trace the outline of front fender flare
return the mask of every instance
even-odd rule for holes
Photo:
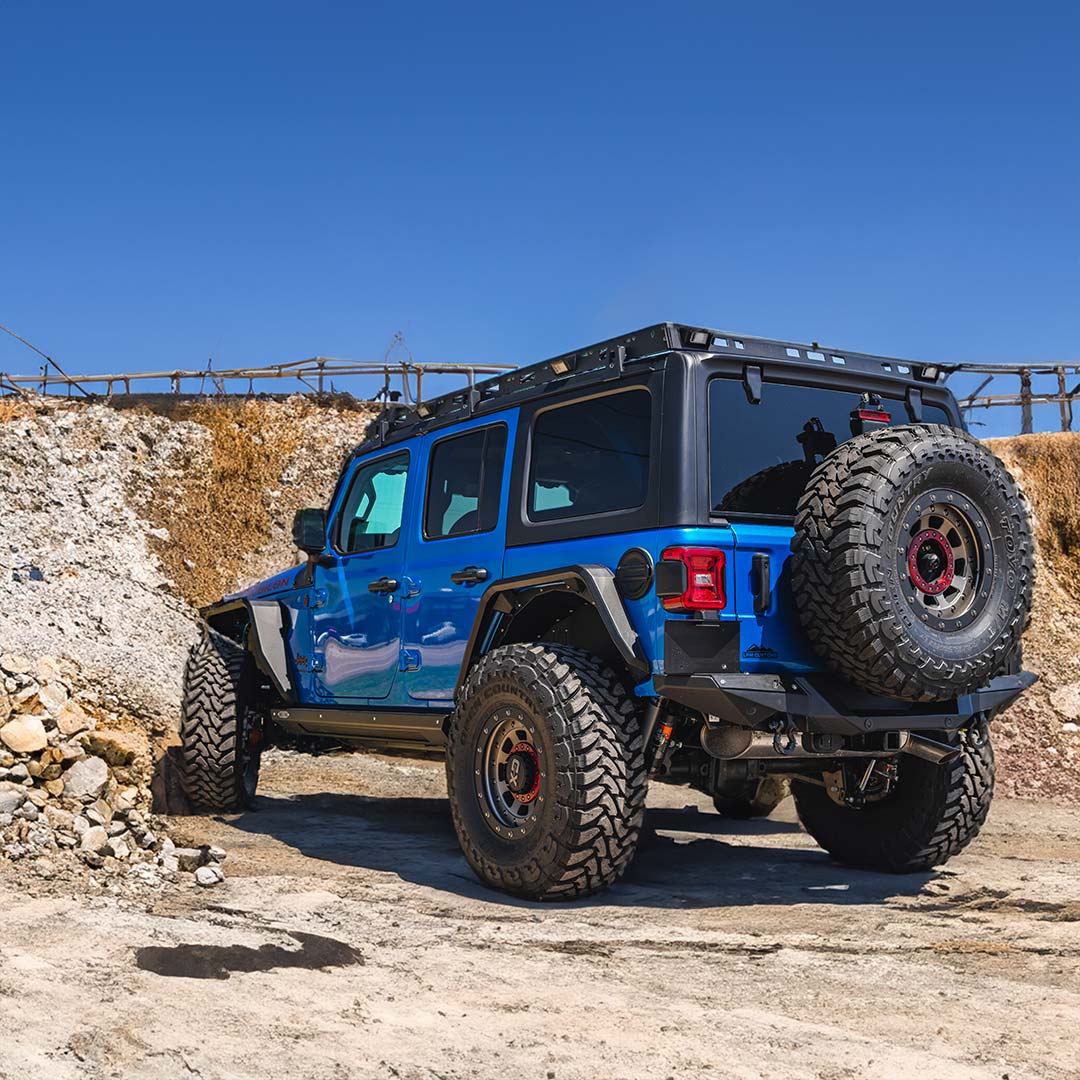
[[[219,602],[202,609],[200,613],[209,627],[235,638],[235,627],[241,623],[247,626],[246,640],[240,641],[251,653],[258,669],[270,679],[277,693],[285,704],[296,704],[296,689],[290,670],[287,637],[291,624],[290,610],[279,601],[241,598]]]
[[[538,591],[560,590],[575,593],[596,608],[603,624],[620,656],[632,673],[640,679],[648,678],[650,670],[639,636],[631,624],[609,568],[601,565],[574,565],[540,573],[502,579],[488,586],[481,598],[462,660],[455,689],[455,697],[460,690],[475,659],[487,651],[486,644],[496,616],[509,614]]]

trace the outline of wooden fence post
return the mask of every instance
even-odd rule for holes
[[[1020,371],[1021,389],[1022,434],[1031,434],[1033,430],[1032,403],[1032,379],[1030,370],[1022,367]]]

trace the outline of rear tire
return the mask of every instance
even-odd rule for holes
[[[790,784],[798,815],[806,831],[838,861],[864,869],[892,873],[908,873],[928,870],[959,853],[977,836],[988,814],[994,789],[995,771],[994,755],[989,739],[978,743],[966,732],[956,735],[937,734],[934,738],[960,745],[960,755],[942,766],[910,755],[901,755],[895,789],[879,802],[868,803],[859,810],[836,804],[823,788],[797,780]]]
[[[449,726],[446,764],[449,799],[455,827],[465,857],[480,879],[490,886],[533,900],[564,900],[587,896],[612,884],[622,875],[634,857],[644,812],[647,778],[639,720],[632,700],[614,673],[597,658],[581,650],[560,645],[513,644],[490,651],[474,666],[464,685]]]
[[[196,808],[211,812],[233,812],[250,806],[257,786],[259,767],[259,740],[253,736],[244,697],[244,687],[247,656],[242,645],[208,628],[201,641],[191,649],[185,670],[181,725],[181,783],[188,798]]]

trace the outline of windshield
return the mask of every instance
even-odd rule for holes
[[[909,423],[904,400],[890,397],[868,400],[869,396],[850,389],[810,387],[776,383],[764,383],[760,403],[749,403],[741,379],[713,377],[708,388],[710,503],[713,513],[790,517],[815,465],[837,445],[860,431],[877,429],[881,423],[864,423],[852,415],[861,408],[888,412],[892,424]],[[925,422],[952,424],[949,414],[940,406],[924,404],[923,415]]]

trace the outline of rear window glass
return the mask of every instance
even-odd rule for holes
[[[652,396],[646,390],[631,390],[554,408],[540,413],[534,422],[529,483],[528,517],[535,522],[600,514],[640,507],[645,501],[648,491]]]
[[[796,504],[815,465],[838,444],[852,437],[860,428],[860,422],[853,419],[853,412],[867,405],[861,394],[852,390],[764,383],[760,403],[752,404],[748,400],[740,379],[712,378],[708,388],[710,497],[713,513],[791,517],[795,512]],[[881,406],[894,424],[910,422],[903,399],[881,397]],[[951,424],[949,414],[940,407],[926,403],[922,409],[925,422]],[[867,431],[882,426],[867,423]]]

